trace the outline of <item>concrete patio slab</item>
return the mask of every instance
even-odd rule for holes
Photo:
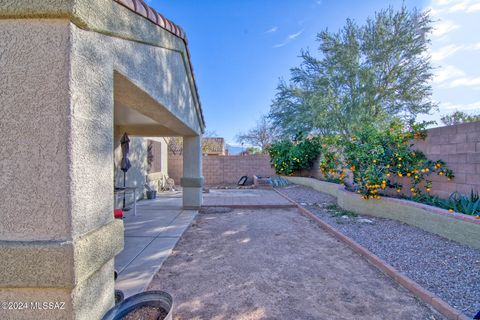
[[[124,249],[120,254],[116,256],[115,261],[115,270],[120,274],[125,268],[128,265],[151,243],[154,238],[150,237],[128,237],[128,239],[125,239]]]
[[[137,216],[126,217],[124,221],[125,227],[125,237],[135,236],[152,237],[158,236],[162,231],[166,231],[166,228],[170,226],[173,221],[181,214],[182,210],[178,209],[166,210],[146,210],[138,209]]]
[[[198,212],[199,211],[193,210],[184,210],[176,217],[174,221],[171,222],[169,226],[163,229],[157,237],[175,237],[179,238],[190,224]]]
[[[222,206],[238,208],[286,208],[293,207],[292,203],[279,195],[274,190],[258,189],[213,189],[208,193],[204,194],[204,198],[203,207],[218,207]]]
[[[169,255],[183,233],[189,226],[199,211],[193,210],[183,210],[181,193],[163,193],[155,200],[148,200],[140,201],[137,206],[137,215],[127,211],[124,219],[125,233],[125,245],[123,251],[118,254],[115,259],[115,268],[119,274],[114,288],[124,291],[125,297],[144,291],[155,274]]]
[[[143,250],[139,255],[135,257],[133,261],[128,264],[118,276],[115,287],[123,291],[125,297],[128,297],[146,290],[153,277],[171,253],[179,238],[177,237],[170,238],[156,238],[146,247]]]

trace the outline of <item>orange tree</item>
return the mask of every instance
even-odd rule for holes
[[[319,168],[321,173],[323,177],[326,181],[338,183],[342,183],[347,176],[347,171],[344,162],[343,156],[341,152],[341,140],[340,136],[326,136],[321,138],[321,151],[319,158]]]
[[[392,121],[386,129],[380,129],[373,126],[366,126],[357,131],[357,134],[342,140],[344,161],[353,174],[353,180],[358,193],[362,194],[365,199],[372,198],[378,198],[380,193],[388,187],[397,189],[400,193],[402,189],[402,185],[392,180],[393,177],[409,177],[411,182],[411,192],[414,197],[422,192],[418,185],[425,180],[425,192],[430,192],[432,182],[426,178],[433,173],[446,176],[449,180],[454,177],[453,172],[445,166],[443,160],[431,161],[420,151],[413,150],[410,141],[414,138],[423,140],[426,136],[425,125],[421,124],[412,125],[411,129],[407,130],[401,121]]]

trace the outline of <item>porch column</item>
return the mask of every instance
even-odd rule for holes
[[[202,204],[202,189],[204,181],[202,174],[202,159],[201,136],[191,136],[183,138],[183,176],[181,179],[181,185],[183,188],[183,207],[187,209],[198,209]]]
[[[113,81],[111,64],[105,63],[110,69],[105,70],[94,64],[100,58],[78,58],[73,47],[71,22],[60,19],[0,19],[1,29],[0,36],[2,81],[0,81],[0,131],[2,142],[0,148],[0,188],[2,192],[0,204],[0,300],[3,304],[0,308],[0,319],[52,319],[77,320],[100,319],[114,303],[113,257],[123,246],[123,222],[113,219],[112,127],[113,117]],[[105,76],[102,80],[92,79],[92,75]],[[91,45],[83,52],[94,52]]]

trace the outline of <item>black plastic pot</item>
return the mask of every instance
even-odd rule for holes
[[[168,320],[172,320],[173,299],[169,293],[162,291],[147,291],[132,296],[124,300],[109,310],[102,320],[120,320],[124,317],[129,313],[133,311],[142,307],[147,306],[164,309],[167,313],[167,316],[163,319]]]
[[[152,199],[156,199],[157,191],[153,190],[147,190],[146,193],[147,199],[152,200]]]

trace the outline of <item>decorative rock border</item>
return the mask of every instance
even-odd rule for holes
[[[363,215],[368,215],[397,220],[420,228],[424,230],[461,243],[480,249],[480,219],[476,219],[475,217],[459,213],[451,213],[447,210],[407,200],[384,197],[377,199],[365,200],[357,194],[347,191],[341,186],[337,184],[321,181],[313,178],[297,177],[285,177],[288,181],[298,184],[310,187],[318,191],[326,193],[336,197],[338,206],[346,210]]]
[[[382,272],[391,278],[400,285],[408,290],[414,295],[443,315],[450,320],[468,320],[469,318],[464,315],[459,311],[452,307],[443,300],[431,292],[422,287],[414,281],[402,274],[383,260],[365,248],[330,225],[324,222],[307,209],[298,204],[298,203],[276,189],[273,189],[279,194],[294,204],[300,211],[304,215],[312,220],[338,240],[343,242],[355,252],[361,256]]]

